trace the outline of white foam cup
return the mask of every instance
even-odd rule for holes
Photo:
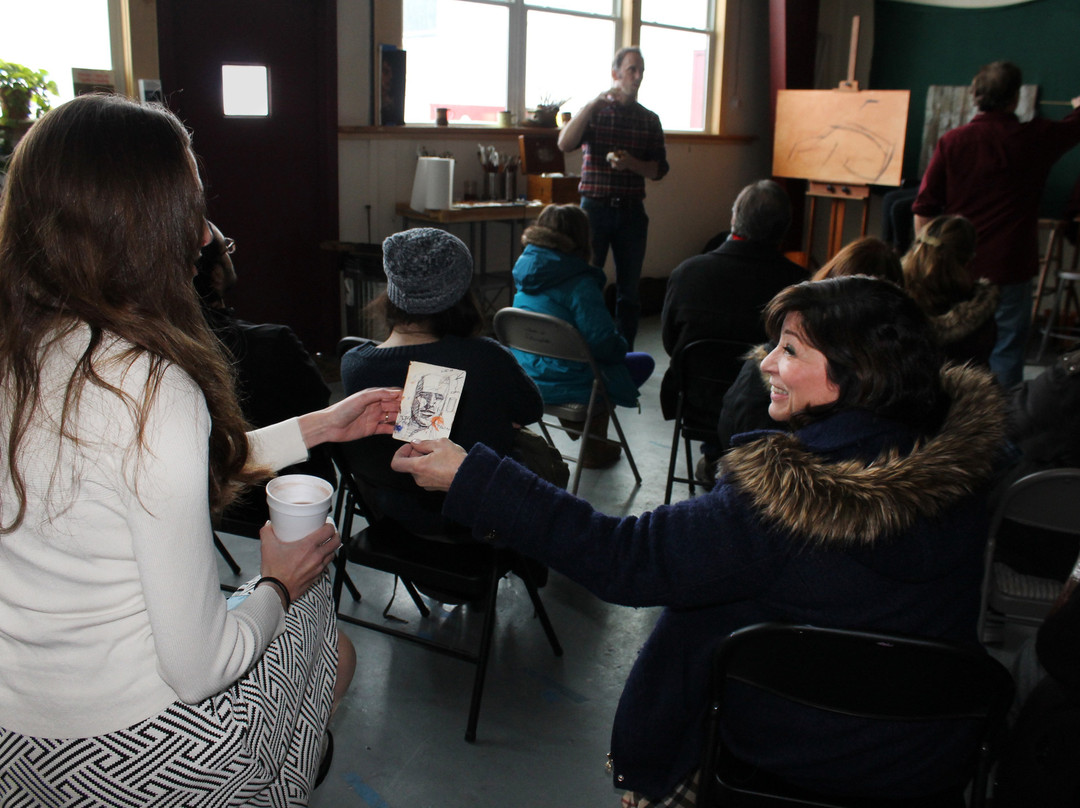
[[[318,477],[300,474],[291,474],[274,478],[267,483],[266,489],[270,520],[275,533],[280,540],[289,542],[298,540],[310,534],[324,524],[329,513],[334,490],[330,483]]]

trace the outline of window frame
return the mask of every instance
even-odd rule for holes
[[[613,20],[615,28],[615,40],[612,44],[612,54],[619,48],[639,44],[642,27],[704,33],[708,41],[708,67],[706,74],[704,125],[702,130],[671,130],[691,134],[714,135],[720,133],[720,103],[723,75],[723,21],[726,16],[726,0],[708,0],[707,29],[702,29],[662,23],[641,22],[641,0],[615,0],[611,15],[543,7],[532,7],[539,11],[589,19]],[[526,0],[461,0],[486,5],[496,5],[508,8],[508,50],[506,108],[521,120],[526,112],[525,83],[528,4]],[[396,41],[401,42],[401,28]],[[397,1],[400,10],[402,0]]]

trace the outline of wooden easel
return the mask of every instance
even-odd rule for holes
[[[807,195],[810,201],[806,253],[808,261],[812,253],[816,204],[818,198],[830,199],[828,236],[826,260],[831,259],[843,245],[843,232],[847,201],[857,201],[861,203],[860,238],[866,235],[868,223],[870,189],[868,185],[856,185],[809,181]],[[855,75],[860,18],[855,14],[852,24],[847,79],[839,83],[837,90],[848,92],[859,92],[859,87]]]

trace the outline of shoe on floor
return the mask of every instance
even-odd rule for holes
[[[712,489],[716,481],[716,461],[709,460],[706,456],[702,455],[697,462],[695,469],[695,477],[697,482],[708,491]]]

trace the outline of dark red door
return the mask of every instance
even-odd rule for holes
[[[207,188],[210,218],[238,244],[234,259],[240,280],[230,299],[241,317],[256,322],[280,322],[293,326],[310,350],[332,351],[339,334],[339,285],[335,258],[319,249],[320,242],[338,238],[336,101],[336,0],[157,0],[161,81],[166,101],[191,130]],[[266,65],[269,71],[270,115],[264,118],[226,118],[222,108],[221,66],[228,63]]]

